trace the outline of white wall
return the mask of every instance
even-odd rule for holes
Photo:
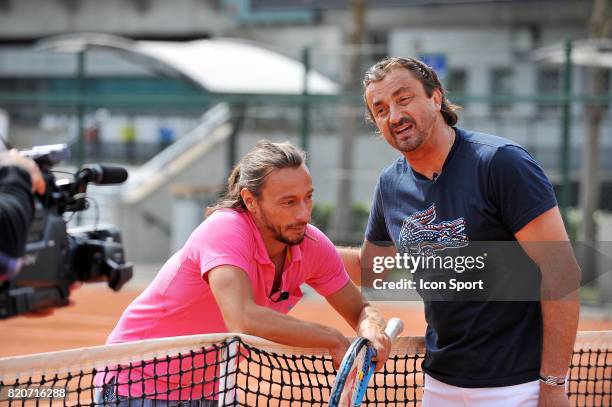
[[[6,38],[40,36],[66,32],[107,32],[116,34],[143,35],[147,34],[170,35],[217,34],[227,29],[231,23],[231,18],[224,11],[214,7],[212,2],[196,0],[148,0],[149,7],[141,11],[137,6],[138,2],[122,0],[81,0],[73,1],[51,0],[11,0],[7,10],[0,13],[0,36]]]

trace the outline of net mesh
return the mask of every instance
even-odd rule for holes
[[[323,350],[301,349],[286,347],[248,336],[225,337],[221,336],[202,335],[177,339],[180,345],[164,340],[92,348],[21,357],[0,359],[0,406],[91,406],[98,405],[121,406],[124,398],[172,400],[172,406],[232,406],[236,405],[259,406],[326,406],[336,373],[330,357]],[[581,333],[571,363],[568,390],[572,406],[608,406],[612,404],[612,332]],[[363,404],[369,406],[419,406],[422,395],[423,375],[420,368],[424,351],[423,338],[399,338],[383,371],[375,373]],[[176,404],[175,400],[192,400],[188,403]]]

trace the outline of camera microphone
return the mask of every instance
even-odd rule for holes
[[[122,183],[128,179],[128,172],[124,167],[96,164],[94,164],[86,167],[79,171],[78,178],[83,181],[93,183],[99,185],[117,184]]]
[[[46,186],[46,195],[35,195],[35,218],[29,229],[23,265],[18,273],[5,281],[0,281],[0,320],[37,310],[68,305],[71,284],[75,282],[89,282],[106,280],[112,290],[119,290],[133,275],[132,265],[126,261],[120,230],[112,225],[98,225],[96,213],[96,224],[68,230],[69,219],[63,218],[66,213],[88,210],[90,197],[86,194],[89,183],[101,185],[123,183],[128,177],[127,169],[121,167],[93,164],[84,167],[70,176],[57,179],[52,168],[61,161],[70,157],[70,149],[65,145],[36,146],[20,153],[35,161],[42,173]],[[11,258],[3,260],[8,272],[12,272],[17,266]],[[3,258],[0,252],[0,269]]]

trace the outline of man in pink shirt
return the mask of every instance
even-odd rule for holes
[[[209,208],[207,218],[192,234],[184,246],[167,261],[151,284],[125,311],[107,340],[108,344],[155,338],[208,333],[239,332],[298,347],[328,348],[337,367],[350,343],[337,329],[285,315],[303,297],[299,285],[306,283],[315,289],[360,335],[370,339],[378,354],[378,368],[382,367],[389,353],[390,341],[384,331],[385,321],[379,313],[366,302],[350,279],[334,246],[322,232],[310,224],[313,192],[312,180],[304,161],[303,153],[290,144],[261,141],[236,166],[229,177],[227,193],[216,206]],[[177,390],[179,380],[152,380],[154,373],[144,368],[141,375],[149,380],[132,385],[105,386],[104,401],[122,402],[126,406],[130,405],[129,395],[141,403],[143,386],[147,394],[162,393],[153,405],[160,406],[159,399],[170,401],[194,396],[193,389]],[[127,383],[128,378],[119,373],[115,383]],[[196,396],[203,398],[215,391],[213,387]],[[207,401],[191,405],[206,405]]]

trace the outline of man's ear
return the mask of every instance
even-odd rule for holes
[[[245,205],[250,212],[253,212],[255,209],[255,197],[251,191],[246,188],[242,188],[240,192],[240,194],[242,198]]]
[[[442,92],[439,88],[435,88],[433,91],[432,97],[435,105],[436,106],[438,111],[440,111],[441,110],[442,102],[443,99]]]

